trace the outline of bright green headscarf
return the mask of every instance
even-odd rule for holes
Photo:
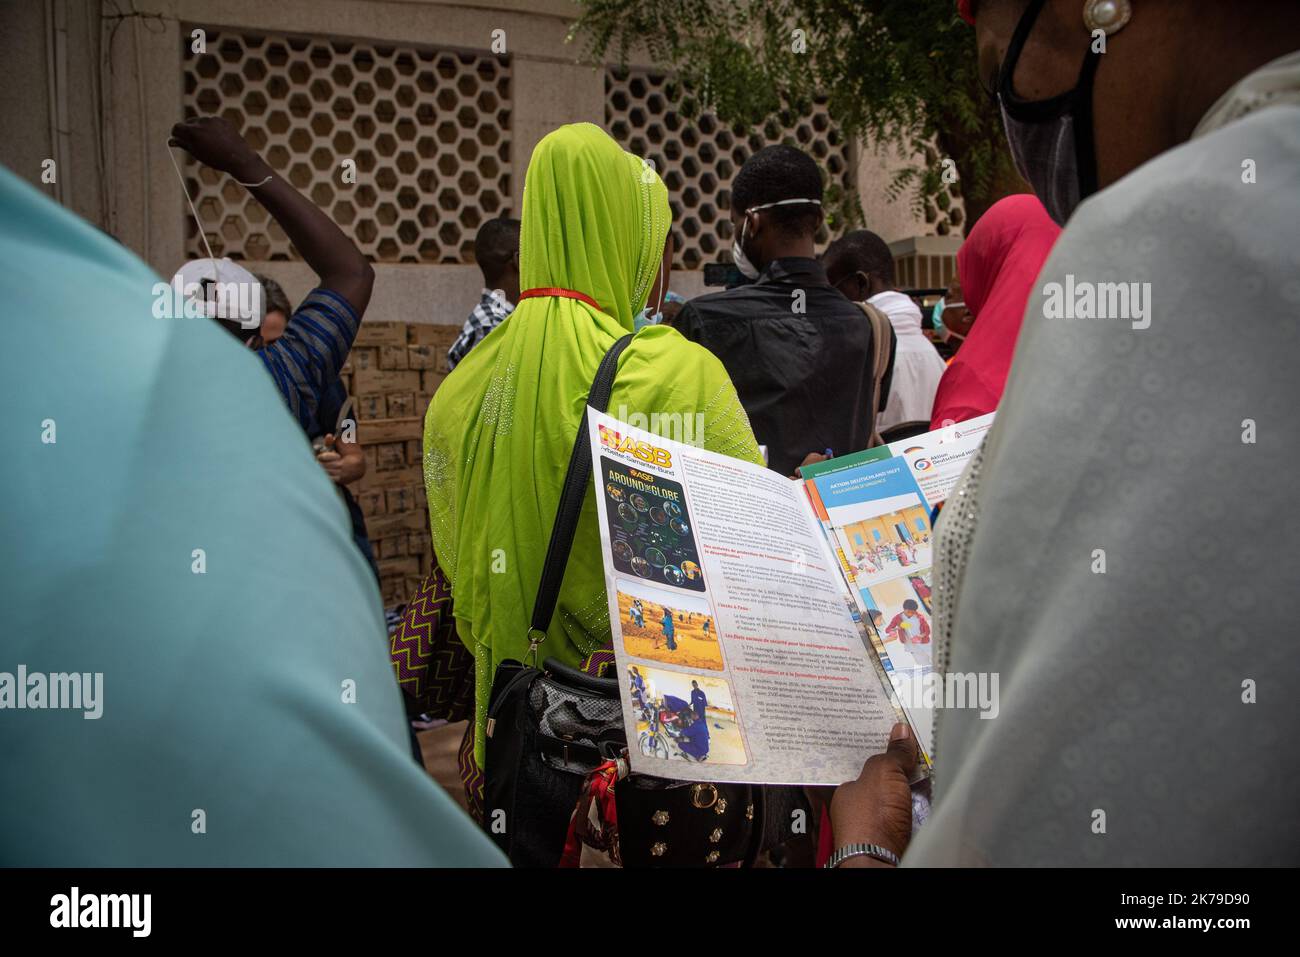
[[[658,272],[671,219],[666,190],[658,176],[593,124],[574,124],[553,131],[536,146],[527,171],[521,229],[521,289],[559,287],[583,293],[602,305],[600,311],[574,299],[550,297],[526,299],[455,368],[436,393],[425,418],[424,463],[432,534],[437,558],[452,583],[457,630],[476,660],[476,759],[483,766],[485,713],[494,670],[503,659],[525,657],[529,621],[564,477],[591,381],[602,356],[616,339],[630,332]],[[643,328],[620,357],[609,412],[703,415],[704,447],[761,464],[752,430],[721,362],[667,326]],[[589,489],[554,618],[539,653],[573,665],[611,641],[593,490]]]

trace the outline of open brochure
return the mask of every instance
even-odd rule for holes
[[[589,418],[607,594],[633,771],[672,779],[777,784],[838,784],[857,777],[866,758],[884,748],[893,723],[907,719],[928,755],[931,714],[907,702],[922,699],[912,684],[930,669],[931,515],[982,438],[989,422],[969,423],[807,469],[805,480],[790,480],[767,469],[645,432],[591,409]]]

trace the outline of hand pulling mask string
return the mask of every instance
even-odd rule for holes
[[[213,268],[214,276],[217,275],[216,259],[207,240],[203,225],[190,195],[182,173],[176,160],[173,147],[169,139],[167,143],[168,154],[190,209],[201,239]]]
[[[190,209],[209,259],[212,263],[215,277],[217,268],[216,261],[206,237],[206,233],[194,203],[190,195],[182,173],[175,157],[174,148],[169,138],[167,142],[168,154]],[[238,185],[251,189],[259,187],[269,182],[273,177],[269,173],[263,180],[256,183],[245,183],[235,180]]]
[[[189,192],[182,173],[175,157],[174,148],[169,138],[166,144],[168,149],[168,154],[194,220],[200,237],[212,267],[214,280],[219,280],[220,274],[216,258],[213,253],[206,237],[206,232]],[[250,189],[264,185],[272,179],[272,175],[268,174],[263,180],[257,183],[245,183],[235,180],[237,184]],[[256,336],[251,336],[245,340],[246,346],[254,341]]]

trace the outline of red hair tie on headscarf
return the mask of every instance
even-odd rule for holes
[[[519,302],[532,298],[543,298],[547,297],[566,298],[580,301],[598,310],[603,311],[598,302],[591,297],[578,291],[555,287],[536,287],[521,292],[519,296]]]

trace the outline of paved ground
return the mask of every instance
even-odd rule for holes
[[[463,809],[466,805],[464,788],[461,783],[457,763],[457,754],[465,732],[467,722],[462,721],[417,733],[425,766],[434,780],[444,787]]]

